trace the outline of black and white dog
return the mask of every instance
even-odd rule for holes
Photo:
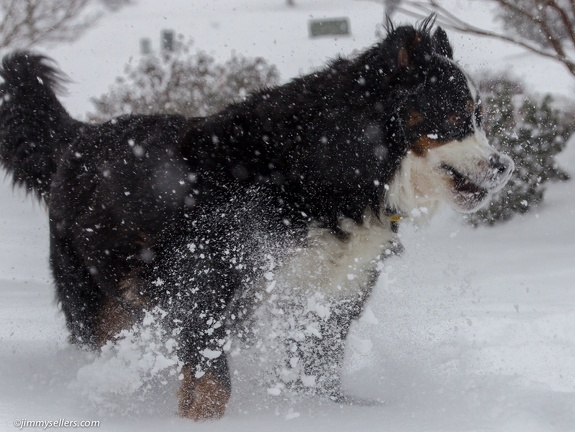
[[[297,355],[283,381],[310,388],[337,401],[346,401],[339,380],[346,336],[352,320],[361,314],[385,256],[398,251],[397,220],[424,206],[430,214],[442,201],[465,213],[480,208],[510,177],[514,162],[490,147],[482,129],[482,103],[471,78],[453,61],[450,43],[441,27],[431,33],[432,18],[417,26],[389,27],[386,39],[351,59],[338,59],[322,69],[275,88],[265,89],[205,119],[174,116],[124,116],[98,126],[72,120],[55,96],[63,77],[47,58],[24,51],[3,58],[0,118],[0,162],[15,180],[48,204],[50,222],[51,262],[56,290],[73,341],[98,348],[140,318],[142,311],[158,306],[167,312],[166,325],[178,327],[179,357],[184,362],[179,397],[180,415],[195,419],[219,418],[224,414],[231,387],[226,352],[231,335],[248,331],[248,324],[262,302],[277,301],[277,316],[290,312],[279,327]]]

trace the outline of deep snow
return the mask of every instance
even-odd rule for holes
[[[314,398],[286,399],[268,394],[256,361],[245,352],[233,358],[234,390],[228,415],[220,422],[197,425],[175,416],[177,379],[159,354],[166,355],[166,347],[158,345],[153,325],[144,339],[126,342],[97,356],[68,346],[62,317],[55,306],[48,266],[47,216],[44,208],[11,188],[6,180],[0,187],[0,430],[14,430],[14,419],[43,420],[100,420],[100,430],[316,430],[463,431],[575,431],[575,181],[549,186],[543,207],[499,227],[472,229],[461,222],[460,217],[447,210],[432,220],[428,227],[417,229],[404,222],[401,229],[406,254],[388,262],[364,316],[351,333],[345,383],[352,394],[384,400],[386,404],[374,407],[339,406]],[[182,7],[166,12],[172,28],[191,29],[198,44],[216,52],[215,43],[237,49],[237,33],[249,54],[258,53],[279,64],[285,78],[319,64],[338,50],[346,52],[369,44],[380,9],[373,2],[300,0],[298,10],[285,10],[282,0],[221,1],[176,2]],[[156,5],[172,3],[140,0],[138,8],[124,10],[74,44],[49,51],[76,82],[66,103],[77,116],[88,111],[87,97],[99,95],[120,71],[129,46],[134,50],[143,27],[153,35],[168,21],[150,16]],[[352,16],[353,38],[308,42],[303,19],[323,13]],[[575,177],[575,141],[571,143],[559,162]],[[457,56],[467,55],[466,63],[474,56],[462,45],[457,46]],[[272,34],[270,42],[254,42],[264,34]],[[492,54],[482,49],[473,63]],[[546,63],[538,62],[532,67],[554,69]],[[508,48],[497,48],[496,56],[505,56]],[[164,368],[154,379],[149,371]],[[483,40],[464,43],[483,46]],[[225,49],[218,47],[217,52],[225,56]],[[563,80],[563,89],[572,82]]]

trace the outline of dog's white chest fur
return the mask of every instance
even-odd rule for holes
[[[286,261],[266,274],[266,291],[271,294],[277,287],[286,293],[286,289],[294,294],[302,295],[318,293],[327,298],[335,300],[355,297],[369,286],[382,259],[392,253],[397,240],[388,221],[381,222],[370,210],[364,215],[361,225],[347,219],[340,222],[340,229],[346,234],[345,238],[340,238],[325,228],[314,227],[310,228],[306,247],[296,248]]]

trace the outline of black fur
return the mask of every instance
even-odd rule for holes
[[[385,190],[416,137],[405,124],[410,110],[422,99],[427,78],[452,51],[442,29],[431,35],[432,18],[418,28],[390,26],[388,38],[353,59],[338,59],[323,69],[280,86],[262,91],[209,117],[187,119],[176,116],[127,116],[93,127],[71,119],[54,95],[63,79],[47,58],[22,51],[5,58],[1,73],[4,102],[0,110],[0,161],[17,182],[49,202],[52,265],[59,300],[74,341],[96,346],[109,303],[135,317],[144,307],[163,306],[180,325],[180,355],[186,364],[211,373],[230,383],[225,354],[210,360],[200,354],[204,349],[218,350],[233,326],[242,321],[235,314],[249,313],[233,301],[255,287],[267,246],[273,243],[275,250],[304,245],[310,224],[324,226],[345,240],[339,224],[344,217],[360,224],[367,208],[380,216]],[[331,360],[330,374],[336,377],[325,392],[340,400],[339,377],[344,343],[351,320],[359,315],[371,287],[365,287],[349,305],[342,305],[331,321],[339,342],[331,348],[326,344],[314,347],[306,365],[311,372],[318,372],[317,359],[322,356]]]

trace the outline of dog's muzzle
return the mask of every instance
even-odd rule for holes
[[[491,192],[496,192],[503,188],[510,178],[515,168],[515,165],[512,159],[508,155],[497,153],[493,153],[489,158],[489,163],[490,177],[488,180],[489,185],[488,187]]]

